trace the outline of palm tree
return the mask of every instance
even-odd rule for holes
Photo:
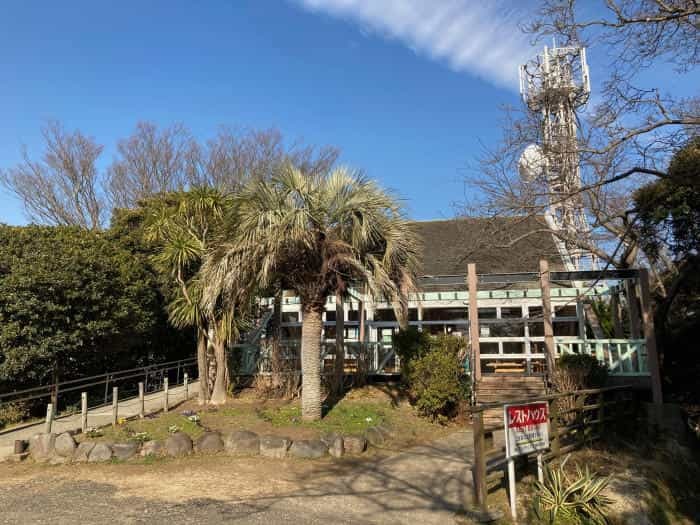
[[[231,199],[219,191],[211,188],[197,187],[186,192],[170,194],[156,198],[155,205],[146,220],[146,231],[149,238],[161,245],[155,261],[172,276],[176,286],[176,295],[168,306],[169,319],[175,327],[195,326],[197,334],[197,352],[200,388],[200,403],[219,404],[226,401],[229,381],[229,375],[226,354],[226,345],[237,333],[238,324],[236,303],[232,302],[215,304],[215,308],[207,310],[201,308],[203,285],[198,273],[204,256],[217,232],[223,225],[224,213],[231,204]],[[209,367],[208,348],[213,349],[213,360],[216,372],[211,385],[208,377]]]
[[[365,284],[374,297],[390,299],[405,321],[408,293],[413,289],[417,264],[415,236],[396,201],[373,182],[354,172],[341,168],[325,174],[308,175],[289,164],[268,180],[252,181],[235,198],[234,213],[227,222],[235,225],[229,236],[207,258],[202,270],[203,278],[207,283],[205,302],[208,306],[231,294],[240,294],[243,286],[264,288],[282,276],[284,286],[296,292],[300,299],[302,311],[302,417],[308,420],[321,419],[320,349],[322,317],[327,297],[336,294],[345,295],[351,286]]]

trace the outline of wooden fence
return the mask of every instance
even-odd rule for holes
[[[549,427],[550,449],[543,454],[543,459],[547,461],[568,453],[600,439],[609,432],[614,433],[625,427],[629,430],[639,413],[638,397],[630,386],[619,386],[575,391],[471,407],[473,423],[474,454],[473,475],[474,504],[485,511],[489,487],[496,481],[501,482],[507,463],[504,446],[494,436],[505,430],[502,418],[499,424],[485,426],[485,411],[502,411],[505,405],[530,403],[537,401],[546,401],[549,406]]]

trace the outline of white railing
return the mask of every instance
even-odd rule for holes
[[[556,338],[556,344],[557,355],[570,354],[587,354],[596,356],[598,361],[606,365],[613,376],[649,376],[645,339],[602,339],[588,340],[564,338]]]

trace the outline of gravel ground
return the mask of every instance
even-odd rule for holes
[[[53,467],[38,465],[0,465],[0,524],[91,524],[95,523],[168,525],[233,523],[250,524],[265,523],[350,524],[419,523],[424,525],[451,523],[469,495],[468,480],[471,436],[470,432],[458,432],[431,444],[396,453],[388,451],[378,457],[362,460],[324,461],[267,460],[263,458],[232,458],[224,456],[196,457],[145,464],[71,465]]]

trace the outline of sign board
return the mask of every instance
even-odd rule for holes
[[[508,458],[543,450],[549,448],[548,422],[549,424],[548,403],[543,401],[524,404],[504,405],[504,424],[506,435],[506,457]]]

